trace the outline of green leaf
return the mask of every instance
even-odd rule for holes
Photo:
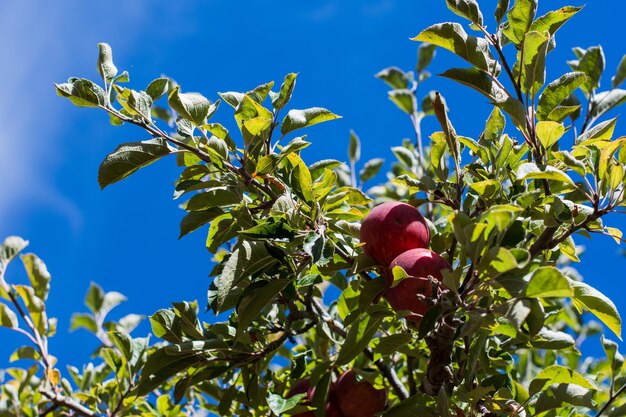
[[[592,102],[592,113],[591,113],[594,118],[597,118],[616,107],[626,103],[626,90],[620,89],[612,89],[612,90],[604,92],[599,93],[594,96]]]
[[[295,232],[287,223],[283,218],[277,217],[269,217],[263,220],[260,220],[258,224],[252,227],[239,232],[240,235],[253,239],[293,239],[295,236]]]
[[[559,365],[552,365],[541,371],[531,382],[529,388],[529,394],[533,395],[553,384],[574,384],[584,388],[596,390],[597,388],[596,384],[591,380],[573,370],[567,368]]]
[[[566,297],[569,297],[573,295],[572,287],[568,278],[563,275],[561,271],[554,267],[540,267],[533,272],[527,285],[525,295],[530,298]]]
[[[477,0],[446,0],[447,5],[449,9],[459,16],[463,17],[467,19],[473,23],[479,26],[483,26],[483,16],[481,12]]]
[[[99,86],[87,79],[75,79],[70,82],[61,84],[55,84],[56,90],[58,95],[69,99],[74,104],[80,107],[94,107],[105,106],[108,100],[105,91]]]
[[[583,407],[592,409],[596,409],[597,405],[593,398],[595,393],[590,390],[574,384],[566,384],[562,383],[549,386],[542,390],[537,397],[534,407],[536,415],[546,415],[545,411],[565,407],[565,405],[571,405],[579,407]]]
[[[341,117],[333,113],[326,109],[317,107],[303,110],[290,110],[287,115],[283,120],[281,127],[281,133],[284,135],[298,129],[310,126],[327,121],[337,119]]]
[[[376,333],[383,320],[384,315],[380,313],[363,315],[358,321],[351,325],[348,330],[346,338],[340,350],[335,362],[337,366],[345,365],[358,356],[367,346]]]
[[[549,149],[553,145],[564,135],[565,131],[565,127],[560,123],[549,121],[539,121],[536,126],[536,134],[541,143],[545,149]]]
[[[151,164],[171,152],[165,140],[159,138],[138,142],[127,143],[118,146],[115,151],[108,155],[103,161],[100,166],[98,176],[98,181],[102,189],[109,185],[122,180],[141,168]]]
[[[171,377],[184,370],[200,363],[204,360],[195,354],[177,355],[170,355],[166,352],[166,348],[160,348],[150,355],[141,373],[138,385],[134,392],[136,395],[141,396],[151,393],[154,389],[160,386]]]
[[[573,180],[564,172],[552,166],[546,166],[544,170],[542,170],[534,163],[524,163],[518,168],[517,175],[517,180],[538,179],[544,179],[558,181],[571,186],[574,190],[576,186]]]
[[[9,362],[14,362],[18,360],[22,360],[27,359],[38,361],[41,357],[40,353],[34,347],[30,346],[22,346],[13,352],[9,358]]]
[[[269,407],[275,415],[280,415],[286,411],[290,410],[297,406],[302,399],[308,395],[306,393],[298,394],[292,396],[286,399],[276,394],[270,393],[267,398],[267,402]]]
[[[29,242],[17,236],[8,236],[3,242],[0,246],[0,275],[5,270],[10,262],[24,249],[28,246]]]
[[[348,153],[349,158],[351,163],[354,164],[360,160],[361,154],[361,147],[360,140],[356,133],[351,129],[350,133]]]
[[[507,12],[509,8],[509,0],[498,0],[498,3],[496,8],[494,14],[497,24],[500,24]]]
[[[237,326],[239,335],[243,334],[248,331],[248,326],[257,318],[262,311],[291,281],[291,279],[281,279],[277,280],[273,280],[269,282],[261,288],[255,288],[253,292],[252,292],[242,299],[237,308],[238,316],[238,322]]]
[[[374,351],[382,355],[388,355],[393,354],[413,341],[413,339],[411,335],[407,333],[399,333],[379,338]]]
[[[211,102],[199,93],[180,93],[180,86],[176,86],[169,95],[168,100],[169,105],[183,118],[191,122],[196,126],[201,126],[204,124],[211,109]]]
[[[578,145],[582,144],[587,145],[600,141],[606,141],[611,139],[613,135],[616,126],[617,118],[614,118],[607,121],[602,122],[580,135],[576,139],[575,144]]]
[[[229,293],[240,280],[264,269],[274,264],[277,260],[269,254],[263,243],[243,241],[238,246],[232,253],[229,258],[224,264],[220,278],[217,282],[217,310],[220,310]]]
[[[624,55],[621,60],[619,64],[615,74],[612,78],[612,88],[616,88],[622,84],[626,79],[626,55]]]
[[[508,14],[508,26],[505,27],[503,31],[504,35],[516,45],[520,45],[524,40],[525,35],[528,32],[536,13],[537,7],[537,0],[516,0]]]
[[[550,349],[552,350],[567,349],[575,346],[575,341],[572,336],[564,332],[550,330],[543,328],[539,332],[531,341],[532,346],[539,349]]]
[[[218,216],[223,214],[224,212],[221,208],[213,207],[206,210],[189,212],[182,220],[180,224],[180,233],[179,238],[180,238],[196,230],[202,226],[208,223]]]
[[[559,28],[584,7],[565,6],[555,11],[551,11],[536,19],[531,25],[529,31],[533,31],[542,32],[547,31],[553,36]]]
[[[619,346],[617,343],[602,336],[601,341],[608,360],[611,366],[612,373],[612,377],[615,378],[620,372],[624,364],[624,358],[622,354],[618,350]]]
[[[169,78],[157,78],[150,83],[146,89],[146,93],[152,98],[153,102],[155,102],[164,95],[168,92],[169,86]]]
[[[434,25],[426,29],[411,40],[427,42],[448,50],[454,53],[472,64],[478,68],[495,75],[499,73],[500,67],[490,52],[488,43],[485,39],[472,36],[467,34],[461,25],[457,23],[446,22]]]
[[[375,158],[366,162],[363,167],[359,173],[359,178],[362,184],[363,183],[374,177],[379,172],[383,165],[385,160],[381,158]]]
[[[400,109],[404,112],[410,115],[414,114],[417,108],[416,98],[412,90],[405,89],[397,89],[389,91],[388,96],[391,101]]]
[[[242,201],[242,194],[240,189],[230,186],[221,186],[217,187],[212,187],[207,189],[202,192],[195,195],[182,206],[189,211],[202,211],[223,206],[230,206],[238,204]]]
[[[396,67],[389,67],[377,73],[375,76],[376,77],[382,80],[394,89],[405,89],[409,87],[408,79],[405,73],[400,69]]]
[[[105,81],[111,80],[113,78],[117,75],[118,71],[116,67],[113,62],[112,54],[112,50],[110,46],[106,43],[98,43],[99,53],[97,65],[97,71]]]
[[[418,49],[418,58],[416,66],[416,72],[421,73],[425,70],[432,61],[435,55],[436,49],[436,45],[428,43],[422,43]]]
[[[586,74],[582,72],[571,72],[565,74],[556,80],[547,85],[539,98],[537,109],[537,118],[540,120],[547,120],[549,114],[582,84],[587,80]]]
[[[492,103],[509,114],[518,128],[525,129],[526,117],[524,106],[517,100],[511,97],[485,73],[475,68],[452,68],[439,75],[453,80],[470,87],[480,92],[490,99]]]
[[[550,36],[548,32],[539,32],[531,31],[526,34],[524,39],[522,51],[519,54],[518,60],[521,60],[522,67],[521,86],[523,93],[530,93],[532,97],[537,94],[539,90],[545,83],[546,69],[546,58],[550,41]]]
[[[50,283],[51,277],[44,262],[35,255],[31,253],[31,254],[22,255],[21,259],[28,276],[30,282],[37,296],[43,300],[46,300],[50,287]]]
[[[498,107],[494,107],[487,120],[484,131],[484,136],[487,141],[494,141],[499,140],[503,133],[506,125],[506,120],[504,116]],[[471,149],[475,154],[478,153],[478,149]]]
[[[84,301],[85,304],[95,316],[97,314],[102,310],[105,294],[103,290],[97,283],[91,282]]]
[[[177,317],[172,309],[161,309],[151,316],[150,318],[151,329],[155,336],[171,343],[178,343],[182,342],[182,338],[181,319]]]
[[[297,73],[290,73],[285,76],[278,95],[275,99],[272,100],[272,106],[277,110],[282,109],[291,99],[294,88],[295,88]]]
[[[6,304],[0,303],[0,326],[4,327],[13,328],[18,328],[18,320],[16,315]]]
[[[573,70],[584,72],[589,78],[579,87],[588,95],[599,86],[601,76],[605,68],[605,60],[604,53],[601,46],[594,46],[585,51],[578,61],[572,61],[568,62]]]
[[[621,339],[621,317],[614,303],[607,297],[594,288],[582,282],[570,281],[574,291],[572,300],[579,308],[583,307],[587,309],[597,317],[603,323]]]
[[[89,314],[81,313],[74,313],[71,318],[70,327],[70,331],[74,331],[81,328],[85,329],[90,332],[96,334],[98,331],[98,326],[93,316]]]

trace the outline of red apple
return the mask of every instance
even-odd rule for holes
[[[385,409],[387,402],[387,393],[385,389],[377,389],[369,382],[365,380],[357,381],[357,375],[355,371],[351,370],[340,376],[333,388],[333,392],[342,413],[344,417],[371,417]]]
[[[388,301],[395,311],[406,310],[413,312],[406,318],[417,325],[425,313],[431,306],[427,299],[436,295],[435,291],[443,279],[442,270],[452,268],[447,261],[436,253],[427,249],[412,249],[401,254],[392,261],[387,272],[387,288],[385,294]],[[396,266],[401,266],[409,276],[392,287],[393,281],[392,269]],[[430,276],[435,279],[435,282],[428,278]]]
[[[360,241],[364,244],[363,248],[366,254],[382,265],[387,266],[399,255],[408,250],[418,248],[427,248],[429,244],[429,230],[424,218],[416,208],[408,204],[399,202],[387,202],[373,208],[362,222],[360,233]]]
[[[289,398],[295,395],[305,393],[308,395],[303,400],[303,404],[309,405],[313,398],[315,391],[315,387],[311,387],[309,379],[303,379],[292,386],[285,397]],[[344,417],[341,413],[332,393],[329,393],[329,397],[326,406],[326,417]],[[315,417],[315,413],[311,410],[306,412],[293,415],[292,417]]]

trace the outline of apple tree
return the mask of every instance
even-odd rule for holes
[[[75,77],[56,85],[56,92],[78,106],[103,110],[112,125],[133,124],[147,133],[145,141],[120,144],[100,165],[98,180],[102,189],[167,156],[181,168],[172,193],[186,213],[180,223],[180,236],[203,232],[213,262],[206,299],[175,302],[149,316],[153,338],[132,334],[142,317],[132,314],[115,322],[106,317],[125,297],[92,284],[84,301],[89,312],[75,314],[70,325],[93,333],[99,344],[91,363],[62,370],[48,344],[58,325],[45,308],[51,279],[43,261],[33,254],[22,254],[28,243],[19,237],[7,237],[0,249],[0,324],[22,334],[27,343],[10,356],[19,366],[4,370],[0,394],[0,416],[298,416],[303,417],[626,416],[624,359],[613,339],[621,337],[621,318],[609,298],[584,282],[574,266],[580,260],[579,239],[603,233],[621,242],[622,232],[604,222],[606,214],[623,212],[626,157],[626,136],[616,137],[617,120],[604,115],[626,101],[626,55],[612,76],[609,89],[600,89],[606,61],[601,47],[574,48],[569,71],[553,80],[546,78],[546,58],[555,48],[559,28],[582,9],[570,5],[537,17],[537,0],[500,0],[492,17],[486,18],[476,0],[446,0],[449,9],[463,22],[438,23],[421,31],[413,40],[421,42],[414,72],[389,67],[376,75],[390,87],[389,99],[407,115],[416,137],[391,148],[396,160],[384,177],[382,158],[360,162],[360,139],[350,133],[347,160],[304,161],[300,150],[316,144],[305,135],[307,127],[340,117],[324,108],[289,109],[298,74],[287,74],[279,85],[269,81],[246,92],[222,92],[216,101],[182,89],[172,78],[157,78],[142,90],[130,88],[128,72],[118,72],[109,44],[99,44],[98,81]],[[448,69],[441,76],[480,92],[494,107],[477,138],[456,131],[442,92],[423,90],[430,76],[427,69],[437,50],[467,60],[467,67]],[[579,348],[584,338],[601,333],[605,358],[585,357]],[[30,283],[14,284],[6,267],[19,256]],[[233,113],[237,128],[230,131],[216,119],[219,113]],[[421,121],[434,116],[441,129],[423,136]]]

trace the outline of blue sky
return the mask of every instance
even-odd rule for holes
[[[55,95],[53,84],[72,76],[96,77],[97,42],[111,43],[117,67],[131,72],[131,85],[139,89],[163,73],[175,78],[186,91],[198,91],[214,100],[218,91],[243,91],[270,80],[280,81],[286,72],[300,72],[293,102],[294,107],[324,106],[345,118],[310,129],[309,137],[314,143],[303,155],[309,163],[322,158],[345,159],[349,129],[355,129],[363,142],[362,159],[381,156],[391,161],[390,147],[411,136],[409,121],[386,98],[387,87],[373,75],[381,69],[393,65],[413,69],[418,45],[408,39],[430,24],[459,19],[446,9],[444,0],[323,0],[312,2],[268,1],[79,1],[50,2],[29,0],[6,0],[0,3],[0,79],[4,80],[0,103],[0,179],[0,236],[18,234],[31,241],[30,249],[46,260],[53,279],[48,313],[59,318],[59,333],[50,348],[65,363],[80,364],[97,343],[83,332],[68,333],[70,312],[85,310],[81,302],[91,280],[127,295],[130,301],[115,311],[117,317],[131,312],[149,315],[173,301],[198,299],[204,305],[211,256],[204,248],[204,231],[176,240],[182,212],[172,200],[172,185],[178,171],[172,160],[164,160],[101,192],[96,181],[99,162],[120,143],[145,139],[143,132],[133,127],[111,127],[103,112],[77,109]],[[608,69],[613,72],[623,53],[623,17],[626,13],[626,2],[615,0],[593,0],[557,35],[558,49],[550,55],[548,79],[552,80],[567,70],[565,59],[572,59],[572,46],[604,45]],[[597,236],[592,243],[580,237],[576,240],[587,247],[580,270],[588,282],[613,298],[622,312],[626,311],[626,299],[619,289],[625,279],[626,260],[612,239]],[[424,85],[423,93],[436,88],[446,96],[457,131],[466,136],[477,137],[490,110],[479,94],[434,77]],[[0,328],[0,367],[4,366],[8,353],[24,341],[20,336]],[[461,62],[446,51],[439,51],[431,70],[436,73]],[[542,1],[540,12],[571,4],[560,0]],[[223,106],[215,117],[232,125],[228,106]],[[479,1],[488,20],[496,1]],[[429,135],[436,127],[432,121],[425,122],[424,133]],[[613,217],[610,225],[626,227],[626,220]],[[20,276],[15,264],[7,277]],[[606,74],[603,85],[608,87],[611,74]],[[622,123],[617,133],[626,133]]]

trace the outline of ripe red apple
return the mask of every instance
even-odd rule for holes
[[[387,272],[386,280],[387,286],[385,294],[388,301],[395,311],[408,310],[413,313],[406,318],[417,325],[425,313],[431,306],[425,298],[433,297],[436,290],[443,279],[442,270],[452,268],[447,261],[436,253],[427,249],[412,249],[401,254],[392,261]],[[409,276],[399,282],[396,286],[392,287],[393,279],[392,268],[400,265]],[[437,280],[433,283],[429,276]]]
[[[302,379],[291,387],[286,396],[287,399],[295,395],[305,393],[307,394],[306,399],[302,404],[310,404],[313,398],[315,391],[315,387],[311,387],[309,379]],[[326,417],[344,417],[341,413],[333,394],[330,392],[326,405]],[[312,411],[306,411],[306,412],[293,415],[292,417],[315,417],[315,413]]]
[[[362,222],[360,233],[360,241],[364,244],[363,248],[366,254],[382,265],[387,266],[400,254],[411,249],[428,247],[430,238],[427,224],[424,218],[416,208],[408,204],[399,202],[387,202],[373,208]]]
[[[355,371],[351,370],[341,375],[336,383],[333,387],[333,391],[341,412],[344,417],[371,417],[385,409],[387,402],[387,393],[385,389],[377,389],[369,382],[365,380],[357,381],[357,375]]]

